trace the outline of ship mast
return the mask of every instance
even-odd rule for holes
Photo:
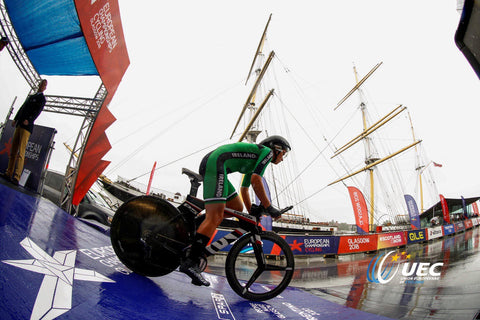
[[[369,175],[370,187],[370,222],[369,220],[370,231],[372,231],[374,222],[375,191],[374,171],[375,167],[371,165],[368,170]],[[367,136],[362,140],[364,141],[365,155],[365,164],[368,166],[374,163],[379,160],[377,153],[374,148],[371,137]],[[363,133],[366,133],[369,127],[367,119],[367,107],[365,101],[363,91],[359,86],[358,90],[360,101],[360,109],[362,113],[363,127]],[[358,73],[354,64],[353,68],[357,85],[359,85]]]
[[[406,107],[399,106],[369,127],[367,116],[367,106],[365,102],[364,95],[361,86],[365,81],[382,63],[380,62],[365,76],[359,81],[357,72],[354,65],[354,71],[356,84],[352,90],[343,98],[340,101],[334,109],[335,110],[349,98],[358,89],[360,101],[360,109],[362,113],[363,129],[362,133],[340,148],[336,150],[332,158],[339,155],[359,141],[363,141],[365,152],[365,167],[356,171],[329,184],[332,185],[351,177],[361,172],[368,171],[370,188],[369,230],[373,232],[375,204],[375,188],[374,171],[376,166],[389,159],[417,145],[422,140],[416,141],[414,135],[414,142],[411,144],[383,158],[379,158],[371,137],[370,134],[388,122],[406,109]]]
[[[245,139],[250,143],[256,143],[257,137],[263,131],[259,125],[258,118],[263,109],[269,100],[273,95],[275,89],[271,89],[266,95],[260,106],[257,107],[256,102],[257,93],[262,91],[261,82],[269,66],[275,55],[275,51],[271,51],[264,64],[264,54],[263,52],[268,28],[272,15],[271,13],[265,27],[254,56],[252,62],[245,84],[246,85],[252,74],[254,72],[256,76],[255,82],[238,118],[234,128],[231,134],[230,139],[232,138],[239,124],[247,109],[249,113],[249,121],[243,132],[238,140],[240,142]],[[277,193],[276,180],[273,176],[273,185],[276,195]],[[277,196],[277,203],[279,200]]]
[[[274,89],[266,88],[271,84],[265,83],[264,79],[267,71],[275,56],[275,52],[271,51],[266,56],[266,38],[268,29],[272,16],[270,14],[251,64],[247,77],[246,85],[249,81],[255,81],[248,97],[246,100],[230,137],[232,139],[243,116],[246,124],[248,123],[237,141],[241,142],[245,140],[251,143],[256,143],[257,138],[262,132],[268,137],[268,126],[267,122],[272,119],[270,115],[274,114],[277,109],[268,114],[264,117],[260,119],[260,115],[265,115],[264,110],[274,93]],[[301,183],[297,182],[293,186],[288,185],[290,190],[284,189],[279,191],[280,184],[278,182],[276,175],[282,176],[282,181],[296,180],[291,177],[295,169],[289,170],[283,166],[274,171],[271,165],[269,171],[269,186],[271,193],[271,200],[275,202],[279,208],[281,200],[280,196],[287,190],[287,194],[281,198],[290,201],[299,197],[302,192],[301,187]],[[298,213],[299,208],[305,208],[304,204],[303,206],[295,206]],[[285,133],[288,133],[288,129],[285,129]],[[290,160],[295,156],[293,154]],[[305,218],[304,214],[300,215]],[[248,112],[248,116],[244,114]]]
[[[415,146],[415,150],[417,157],[417,164],[416,169],[418,172],[419,185],[420,197],[421,206],[420,213],[424,213],[424,197],[423,192],[422,173],[425,166],[421,164],[419,155],[418,154],[417,146]],[[415,135],[413,124],[410,114],[411,113],[408,113],[408,117],[410,122],[413,140],[414,141],[416,140]]]
[[[272,60],[275,55],[274,51],[271,51],[265,63],[262,68],[262,61],[264,57],[263,50],[266,38],[268,27],[271,20],[272,14],[270,15],[259,43],[252,62],[245,84],[247,84],[254,68],[257,66],[255,70],[256,80],[244,105],[235,125],[230,138],[232,138],[246,110],[249,109],[250,114],[251,124],[249,124],[239,140],[240,142],[246,137],[248,142],[255,143],[257,137],[262,131],[258,129],[258,125],[255,121],[259,114],[255,103],[256,95],[262,80]],[[268,101],[272,94],[268,94],[262,103],[263,107]]]

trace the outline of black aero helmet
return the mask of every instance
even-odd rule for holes
[[[273,136],[268,137],[260,142],[259,144],[268,147],[273,150],[278,150],[279,148],[286,151],[290,151],[291,147],[289,143],[286,139],[282,137],[277,135],[273,135]]]

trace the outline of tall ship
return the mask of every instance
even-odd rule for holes
[[[269,83],[273,77],[270,68],[276,55],[273,50],[266,53],[267,32],[272,16],[270,15],[259,42],[246,78],[245,86],[251,86],[236,123],[229,138],[230,142],[245,141],[251,143],[256,143],[271,134],[279,134],[289,138],[290,134],[288,126],[288,120],[275,89]],[[277,207],[281,208],[294,205],[292,211],[283,214],[281,219],[274,221],[266,221],[265,225],[277,232],[286,233],[332,234],[337,231],[337,227],[324,222],[313,221],[308,215],[309,209],[306,202],[300,200],[305,198],[301,180],[296,164],[295,155],[293,151],[282,165],[274,169],[270,165],[265,174],[264,183],[270,195],[272,203]],[[116,182],[103,176],[99,178],[106,190],[118,199],[117,204],[136,196],[146,194],[147,186],[138,183],[133,179],[129,180],[119,177]],[[183,197],[180,193],[169,193],[163,190],[155,192],[155,188],[152,187],[151,195],[161,197],[174,203],[180,203]],[[231,222],[226,219],[221,226],[230,226]],[[281,108],[272,108],[272,100],[276,100],[276,106]],[[255,199],[253,193],[251,199]]]
[[[336,160],[341,164],[344,174],[338,174],[338,178],[328,184],[330,186],[341,184],[347,189],[351,201],[358,235],[393,230],[419,229],[427,226],[425,222],[421,226],[420,215],[439,201],[439,195],[432,169],[441,165],[427,158],[421,140],[417,139],[414,128],[412,118],[406,106],[398,105],[386,113],[376,116],[372,116],[363,86],[367,79],[373,75],[383,63],[379,62],[360,80],[356,67],[353,68],[356,84],[334,107],[334,111],[351,106],[344,106],[345,102],[353,95],[358,95],[358,104],[356,110],[358,134],[346,142],[342,140],[339,148],[335,145],[342,139],[337,137],[332,143],[332,160]],[[359,162],[359,156],[363,153],[363,162]]]

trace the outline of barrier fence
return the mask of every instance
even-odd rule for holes
[[[480,224],[480,218],[474,218],[441,226],[432,227],[418,230],[412,230],[396,232],[389,232],[364,235],[343,235],[321,236],[299,235],[281,235],[290,246],[295,255],[318,255],[331,256],[354,253],[371,252],[389,248],[398,248],[411,244],[424,242],[449,236],[475,227]],[[213,242],[231,232],[227,230],[218,230],[212,239]],[[271,255],[278,255],[278,248],[271,248]],[[230,244],[221,251],[227,251],[231,248]]]

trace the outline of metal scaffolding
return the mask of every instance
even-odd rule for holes
[[[61,204],[64,209],[72,214],[76,214],[76,208],[72,204],[73,193],[78,170],[89,135],[101,107],[107,95],[107,90],[102,82],[93,98],[46,95],[46,104],[43,111],[48,112],[83,117],[84,120],[81,126],[66,169],[65,176],[65,186]],[[3,0],[0,3],[1,17],[0,18],[1,36],[7,36],[10,42],[6,47],[12,59],[30,87],[32,94],[37,88],[41,78],[25,52],[16,34],[9,17]],[[78,159],[74,156],[78,154]]]

